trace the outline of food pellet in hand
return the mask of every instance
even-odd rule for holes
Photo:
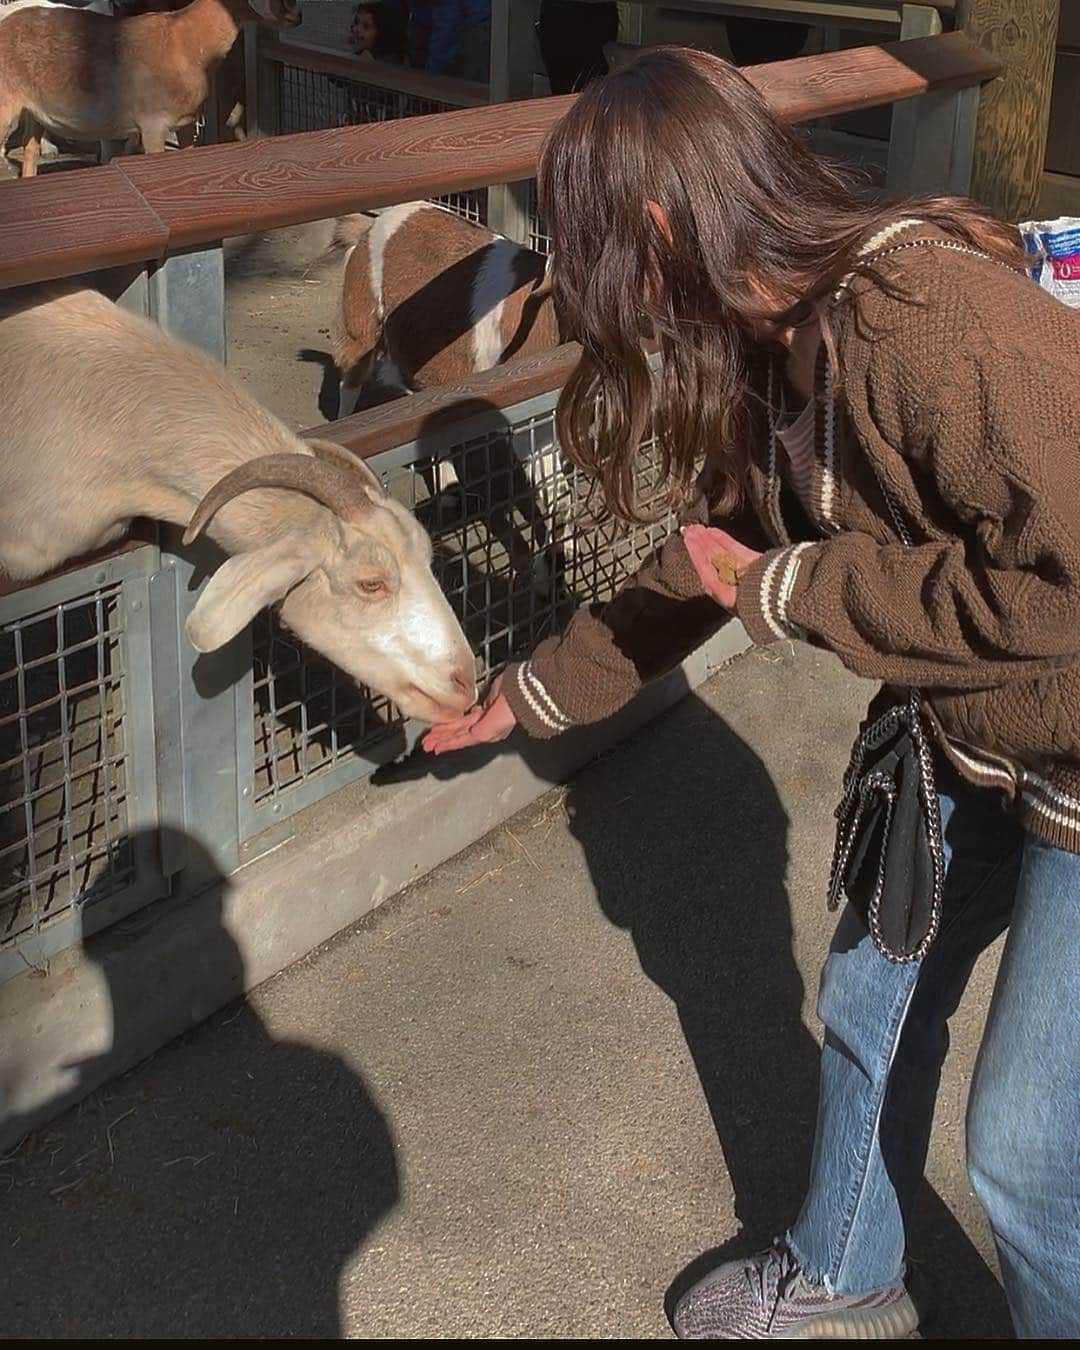
[[[732,553],[724,551],[716,555],[710,560],[719,580],[724,584],[733,586],[737,584],[745,568],[739,565],[738,561]]]

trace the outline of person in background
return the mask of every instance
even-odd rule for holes
[[[577,91],[593,80],[608,73],[608,65],[604,52],[605,45],[617,40],[619,32],[618,4],[607,0],[541,0],[537,31],[543,61],[553,94],[565,94]]]
[[[432,0],[408,0],[407,4],[408,12],[407,63],[412,69],[426,70],[432,20]]]
[[[405,62],[407,47],[408,9],[402,0],[374,0],[374,3],[360,3],[356,7],[349,36],[350,47],[359,55],[369,54],[376,59],[400,63]]]
[[[430,23],[426,67],[429,73],[446,75],[486,83],[489,77],[490,23],[490,0],[430,0]]]

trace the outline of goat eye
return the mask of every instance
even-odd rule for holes
[[[380,578],[366,578],[358,581],[357,586],[361,593],[370,596],[377,596],[386,593],[387,586],[384,580]]]

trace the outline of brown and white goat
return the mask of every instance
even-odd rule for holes
[[[293,26],[300,21],[299,0],[194,0],[182,9],[115,18],[85,10],[33,4],[0,10],[0,138],[6,139],[22,118],[24,124],[23,177],[36,173],[41,128],[73,141],[123,142],[138,136],[145,153],[163,150],[169,132],[190,127],[209,93],[211,75],[232,48],[243,22],[254,18],[276,27]]]
[[[548,350],[560,342],[545,257],[428,202],[414,202],[388,208],[374,216],[346,216],[336,222],[334,246],[347,248],[333,356],[339,373],[339,415],[486,371],[512,358]],[[537,590],[547,595],[553,585],[551,552],[571,555],[572,536],[567,519],[568,486],[552,436],[537,445],[527,435],[510,435],[508,470],[522,485],[510,494],[529,525],[539,552],[534,555],[513,520],[513,508],[492,507],[487,524],[505,546],[515,572],[528,571]],[[461,465],[443,458],[433,470],[432,492],[468,498],[472,484],[459,480]],[[479,495],[491,501],[490,487]]]
[[[17,580],[33,577],[122,536],[132,518],[143,517],[184,525],[189,539],[203,530],[228,554],[202,592],[187,621],[187,634],[197,651],[216,650],[241,630],[263,606],[279,601],[282,622],[352,677],[392,698],[407,714],[430,722],[459,715],[475,702],[474,663],[464,635],[431,570],[432,541],[409,511],[384,493],[377,477],[358,459],[333,443],[301,440],[251,398],[211,358],[165,335],[155,324],[125,312],[95,291],[77,289],[34,298],[9,294],[0,310],[0,364],[11,381],[0,427],[0,571]]]
[[[347,248],[334,353],[340,376],[340,417],[350,414],[357,405],[446,384],[492,368],[515,356],[547,350],[558,344],[559,334],[547,278],[547,260],[541,255],[430,203],[414,202],[392,207],[373,216],[340,217],[335,228],[335,245]]]

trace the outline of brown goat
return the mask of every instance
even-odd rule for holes
[[[22,174],[28,177],[36,172],[42,128],[70,140],[116,142],[138,136],[145,152],[163,151],[169,131],[191,127],[209,92],[211,74],[231,50],[243,22],[257,18],[278,28],[299,23],[299,0],[194,0],[182,9],[116,18],[84,10],[32,5],[0,15],[0,137],[7,137],[21,118],[25,128]]]

